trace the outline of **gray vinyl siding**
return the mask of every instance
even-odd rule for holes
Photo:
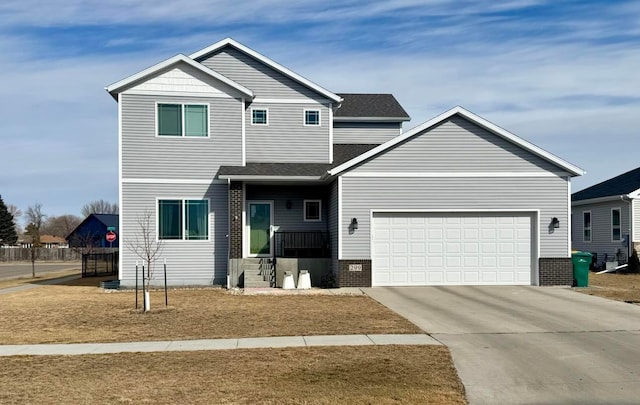
[[[633,236],[632,241],[635,243],[640,243],[640,203],[637,199],[633,199],[633,219],[632,230]]]
[[[121,205],[122,228],[120,230],[121,245],[125,247],[134,242],[138,233],[137,217],[147,210],[153,216],[151,234],[156,238],[157,199],[209,199],[209,223],[210,241],[183,241],[167,240],[163,241],[163,248],[155,269],[156,283],[161,283],[163,259],[167,260],[167,283],[177,285],[202,284],[226,284],[228,249],[227,237],[228,231],[228,184],[197,185],[124,183]],[[122,258],[121,279],[123,284],[132,286],[135,282],[135,265],[137,260],[142,260],[128,249],[124,248],[119,251]]]
[[[348,177],[344,176],[342,186],[342,259],[370,259],[370,219],[371,211],[380,210],[431,210],[441,212],[461,210],[480,212],[484,210],[520,210],[524,211],[540,210],[539,222],[540,250],[540,257],[568,257],[568,180],[558,177],[516,178],[386,178]],[[548,227],[553,216],[560,220],[561,227],[550,233]],[[357,218],[359,226],[355,232],[349,234],[349,223],[352,218]]]
[[[328,225],[330,234],[332,269],[333,274],[337,274],[338,270],[338,194],[338,181],[334,181],[329,187],[328,220]]]
[[[297,186],[290,187],[286,186],[260,186],[246,185],[246,199],[248,203],[253,200],[268,201],[274,201],[274,231],[327,231],[328,215],[328,208],[327,191],[324,186],[313,187]],[[306,222],[303,217],[304,213],[303,202],[310,199],[316,200],[321,199],[321,221],[315,222]],[[291,201],[291,207],[289,210],[286,206],[287,201]]]
[[[411,138],[372,160],[361,165],[359,170],[383,172],[434,171],[459,172],[479,171],[490,172],[502,171],[509,172],[527,172],[562,171],[558,167],[510,142],[458,116],[455,116],[441,124]]]
[[[621,236],[629,234],[630,230],[630,210],[628,202],[621,200],[605,202],[600,203],[574,206],[572,208],[573,219],[572,234],[572,249],[596,253],[598,262],[603,263],[605,254],[610,258],[614,257],[620,248],[627,255],[627,245],[620,241],[612,241],[611,210],[614,208],[620,208],[621,212]],[[583,211],[591,211],[591,242],[585,242],[583,239]]]
[[[215,71],[252,90],[256,97],[271,98],[307,98],[322,99],[321,95],[271,68],[234,48],[228,46],[216,52],[198,60],[202,64]]]
[[[246,162],[281,162],[304,163],[329,163],[329,112],[327,106],[318,104],[263,104],[253,103],[247,105],[246,114]],[[304,126],[304,109],[311,109],[320,110],[321,126]],[[264,109],[268,109],[268,125],[252,125],[252,109]]]
[[[121,94],[120,99],[122,114],[122,178],[213,179],[220,165],[242,165],[242,101],[235,99],[221,98],[178,97]],[[156,137],[156,102],[193,103],[209,103],[209,138],[185,137]]]
[[[399,135],[400,135],[401,123],[379,123],[357,122],[334,122],[333,141],[334,144],[381,144]]]

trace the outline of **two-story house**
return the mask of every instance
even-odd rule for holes
[[[253,286],[278,286],[284,271],[310,270],[313,284],[347,286],[477,284],[571,284],[569,180],[584,171],[458,106],[404,133],[401,126],[410,117],[391,94],[335,94],[232,39],[225,39],[189,56],[178,55],[107,87],[107,91],[117,100],[119,112],[120,234],[122,246],[119,280],[125,285],[134,284],[136,257],[126,246],[141,232],[137,219],[145,213],[152,218],[148,232],[163,245],[162,258],[167,260],[170,285],[217,284]]]

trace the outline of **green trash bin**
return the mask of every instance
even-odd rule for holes
[[[590,267],[592,260],[592,253],[579,251],[572,253],[573,274],[574,282],[574,286],[579,287],[588,287],[588,276]]]

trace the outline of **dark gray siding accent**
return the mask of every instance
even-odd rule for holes
[[[458,116],[455,116],[441,124],[422,133],[361,165],[358,170],[367,171],[401,172],[414,171],[437,171],[454,172],[485,171],[529,172],[562,171],[560,168],[508,141]]]
[[[242,165],[242,104],[240,100],[225,98],[175,97],[163,96],[132,95],[123,94],[120,98],[122,113],[122,177],[126,178],[213,179],[220,165]],[[209,103],[210,137],[206,138],[186,137],[157,137],[155,133],[156,102],[197,103]]]
[[[572,229],[572,249],[589,252],[596,253],[598,263],[603,263],[605,253],[610,259],[614,257],[620,248],[626,256],[627,252],[627,245],[620,241],[612,241],[611,210],[614,208],[620,208],[621,212],[621,235],[629,234],[630,230],[630,215],[629,202],[621,200],[592,204],[580,205],[572,207],[573,220]],[[592,238],[591,242],[584,242],[583,237],[583,211],[591,211],[591,232]]]
[[[204,59],[198,60],[204,65],[240,84],[252,90],[256,97],[271,98],[304,98],[325,99],[321,95],[245,54],[231,47],[228,46],[215,53],[209,55]]]
[[[331,257],[332,271],[334,275],[337,274],[338,268],[338,220],[339,222],[338,213],[338,181],[334,181],[329,187],[328,222],[328,229],[330,233],[331,245]]]
[[[461,210],[480,212],[484,210],[515,210],[526,211],[539,209],[540,257],[568,257],[568,184],[566,179],[558,177],[524,178],[365,178],[344,176],[342,186],[342,259],[370,259],[370,215],[373,210],[431,210],[441,212]],[[561,227],[550,233],[548,226],[553,216],[560,220]],[[359,226],[354,232],[349,233],[349,222],[352,218],[357,218]]]
[[[210,241],[163,241],[163,249],[155,268],[154,278],[157,279],[157,285],[161,283],[163,259],[167,260],[167,273],[168,283],[176,285],[203,284],[225,284],[228,254],[227,233],[228,235],[228,184],[199,185],[126,183],[122,185],[123,191],[121,206],[122,227],[120,231],[121,245],[126,246],[134,241],[139,229],[136,218],[147,210],[153,218],[151,234],[156,238],[157,198],[191,199],[210,199],[210,213],[209,217]],[[141,259],[128,249],[121,249],[122,265],[121,271],[123,284],[132,286],[135,282],[135,264]]]
[[[263,104],[253,103],[247,105],[246,114],[246,162],[279,162],[302,163],[329,163],[329,111],[327,106],[316,104]],[[321,111],[321,126],[304,126],[304,109],[315,109]],[[268,125],[252,125],[252,108],[268,108]]]
[[[292,187],[282,186],[266,186],[246,185],[246,201],[249,202],[253,200],[270,200],[274,201],[274,231],[327,231],[328,202],[327,195],[327,190],[325,186],[296,186]],[[303,217],[304,213],[303,202],[306,199],[318,199],[322,200],[321,207],[321,221],[317,222],[305,222]],[[287,200],[291,202],[291,209],[286,206]]]
[[[345,122],[334,122],[334,129],[333,144],[381,144],[399,135],[400,135],[401,123],[389,123]]]

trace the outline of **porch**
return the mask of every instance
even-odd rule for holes
[[[325,184],[258,184],[246,182],[230,182],[230,229],[229,287],[239,286],[244,288],[261,287],[281,287],[285,271],[292,273],[296,282],[300,270],[308,270],[311,276],[312,286],[326,286],[331,284],[331,236],[329,230],[329,204],[330,196],[329,187]]]

